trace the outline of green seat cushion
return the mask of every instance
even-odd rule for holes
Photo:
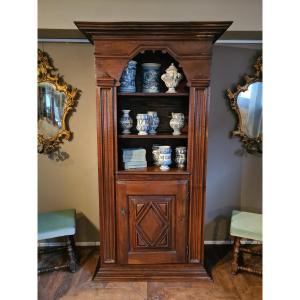
[[[262,215],[260,214],[246,212],[234,210],[233,209],[231,221],[230,232],[231,236],[233,236],[260,241],[262,241]]]
[[[75,214],[76,214],[74,209],[63,210],[43,213],[38,213],[38,240],[49,239],[64,236],[70,235],[74,235],[76,230],[75,227]]]

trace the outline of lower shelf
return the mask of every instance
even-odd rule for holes
[[[160,168],[156,166],[150,166],[146,168],[135,169],[125,170],[120,170],[115,173],[120,174],[161,174],[189,174],[189,172],[184,169],[174,168],[171,167],[170,170],[166,171],[164,171],[160,170]]]
[[[110,266],[100,267],[96,273],[94,279],[96,281],[163,281],[180,281],[203,280],[211,280],[211,279],[204,268],[201,264],[163,264],[159,265],[131,265],[115,266],[117,265]]]

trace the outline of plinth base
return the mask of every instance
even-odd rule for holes
[[[211,280],[203,266],[200,264],[163,264],[159,265],[128,265],[118,266],[116,265],[100,267],[96,273],[94,277],[95,281],[159,281],[180,281],[203,280]]]

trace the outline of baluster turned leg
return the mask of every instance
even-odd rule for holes
[[[241,238],[237,237],[235,237],[234,240],[233,253],[232,270],[232,274],[237,274],[239,267],[239,263],[238,265],[239,260],[240,250]]]
[[[69,265],[70,271],[74,273],[76,270],[76,261],[75,246],[74,237],[72,236],[67,236],[67,243],[69,259]]]

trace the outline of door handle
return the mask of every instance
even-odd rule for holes
[[[125,208],[121,208],[121,212],[122,216],[125,216],[126,215],[126,211]]]

